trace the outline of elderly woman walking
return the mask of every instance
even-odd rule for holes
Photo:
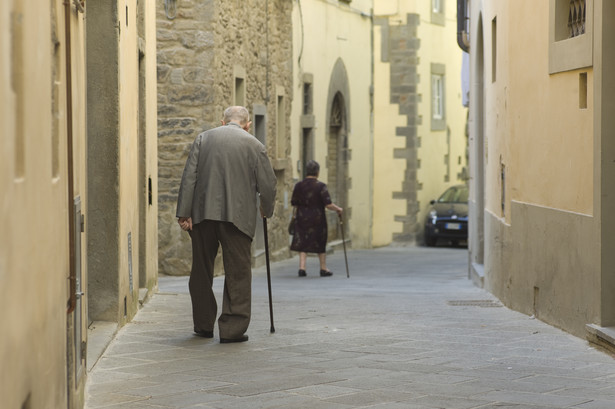
[[[343,209],[332,202],[326,185],[318,180],[320,165],[315,161],[311,160],[306,163],[306,178],[295,185],[291,201],[295,209],[295,228],[291,246],[291,250],[300,252],[300,264],[298,273],[299,277],[305,277],[307,253],[317,253],[320,264],[320,277],[327,277],[333,274],[326,265],[327,222],[324,208],[335,211],[341,216]]]

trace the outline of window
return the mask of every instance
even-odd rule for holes
[[[266,105],[254,105],[253,108],[253,127],[252,127],[254,135],[259,141],[265,145],[267,145],[266,130]]]
[[[312,113],[312,84],[307,82],[304,82],[303,87],[303,115],[307,115]]]
[[[234,81],[233,90],[233,94],[232,96],[234,105],[245,106],[246,100],[246,88],[245,83],[246,73],[244,68],[240,66],[235,66],[233,70]]]
[[[594,0],[550,0],[549,19],[549,74],[551,74],[593,66],[593,10]]]
[[[276,156],[278,159],[287,158],[287,153],[286,151],[287,147],[286,120],[286,103],[282,87],[278,87],[277,95],[276,118]]]
[[[244,98],[245,94],[245,88],[244,79],[242,78],[235,78],[235,105],[244,106],[245,102]]]
[[[443,26],[445,25],[445,0],[431,0],[431,23]]]
[[[436,74],[432,76],[432,99],[433,103],[432,110],[432,118],[442,120],[444,115],[443,98],[443,76]]]
[[[24,51],[25,40],[27,35],[25,27],[25,20],[22,2],[15,0],[13,7],[14,10],[11,15],[10,26],[12,42],[11,47],[11,87],[14,95],[15,117],[15,124],[14,143],[15,149],[14,174],[16,182],[22,180],[25,176],[25,129],[27,114],[26,97],[25,99],[26,91],[27,77],[24,69],[26,61]]]
[[[437,203],[467,203],[469,198],[469,190],[467,186],[463,185],[459,186],[454,186],[449,188],[438,198]]]
[[[309,73],[303,73],[302,79],[303,81],[303,103],[302,114],[300,120],[301,131],[300,160],[297,165],[297,170],[301,177],[305,177],[305,166],[308,160],[313,159],[314,131],[315,121],[313,113],[313,75]]]
[[[301,173],[301,177],[306,177],[306,171],[305,167],[307,162],[313,158],[313,128],[302,128],[302,137],[301,146],[302,150],[301,155],[301,164],[300,169],[298,169]]]
[[[265,144],[266,142],[265,123],[265,119],[264,115],[260,115],[256,114],[258,115],[254,115],[254,131],[255,135],[254,135],[261,143]]]
[[[587,72],[584,72],[579,74],[579,108],[582,109],[587,109]]]
[[[497,18],[492,19],[492,82],[496,82],[497,66]]]
[[[431,63],[431,129],[434,131],[442,131],[446,129],[446,112],[445,108],[446,104],[445,85],[445,64],[437,64]]]

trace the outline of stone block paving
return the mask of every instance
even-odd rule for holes
[[[86,392],[86,408],[188,408],[237,409],[250,408],[335,409],[358,408],[391,409],[447,408],[514,409],[564,408],[615,409],[615,360],[586,341],[504,307],[490,293],[475,287],[467,277],[467,250],[455,248],[388,247],[376,250],[349,250],[350,279],[346,278],[343,253],[330,254],[327,264],[336,273],[331,278],[319,278],[317,258],[308,258],[308,277],[297,278],[298,258],[272,264],[275,334],[270,331],[265,267],[254,270],[253,311],[248,343],[220,345],[218,335],[211,340],[192,335],[191,307],[186,277],[160,277],[159,291],[138,313],[134,320],[119,330],[89,374]],[[214,285],[217,296],[221,299],[223,279],[216,277]]]

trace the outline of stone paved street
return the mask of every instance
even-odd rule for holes
[[[134,321],[119,330],[88,376],[86,408],[215,408],[219,409],[268,408],[316,409],[372,408],[377,409],[458,408],[505,409],[558,408],[615,409],[615,360],[582,340],[527,316],[504,308],[492,295],[474,286],[467,278],[467,250],[446,248],[389,247],[378,250],[349,250],[350,279],[346,278],[343,253],[330,254],[327,264],[336,274],[330,278],[319,278],[317,258],[308,258],[308,278],[297,278],[298,258],[272,264],[275,333],[270,333],[265,267],[255,270],[253,286],[253,318],[248,333],[250,341],[240,344],[219,344],[218,333],[212,341],[192,335],[191,309],[186,277],[160,277],[159,292],[140,310]],[[215,279],[216,294],[221,300],[222,278]]]

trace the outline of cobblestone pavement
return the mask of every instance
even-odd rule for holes
[[[330,254],[327,264],[336,273],[331,278],[319,278],[317,258],[308,258],[308,277],[297,278],[298,258],[272,264],[275,334],[270,329],[265,267],[255,270],[253,285],[253,318],[248,332],[250,341],[239,344],[220,344],[217,336],[212,340],[193,336],[187,277],[160,277],[159,291],[139,312],[133,321],[119,330],[88,376],[86,408],[214,408],[225,409],[258,408],[327,409],[360,408],[389,409],[436,408],[582,408],[586,409],[615,408],[615,360],[581,339],[504,307],[492,295],[474,286],[467,278],[467,250],[446,248],[389,247],[378,250],[349,250],[350,278],[346,278],[343,253]],[[216,295],[221,298],[223,279],[215,278]]]

